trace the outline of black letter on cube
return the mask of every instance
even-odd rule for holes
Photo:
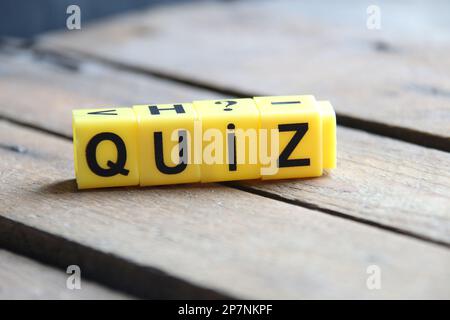
[[[163,108],[159,109],[156,105],[149,106],[149,110],[152,115],[159,115],[160,113],[160,111],[169,110],[175,110],[177,114],[181,113],[185,113],[185,111],[182,105],[180,104],[174,104],[174,108]]]
[[[127,155],[126,147],[124,141],[117,135],[113,133],[109,132],[104,132],[96,135],[92,138],[87,145],[86,150],[86,157],[87,163],[91,171],[99,176],[106,177],[110,177],[115,175],[120,174],[127,176],[130,171],[124,168],[126,163]],[[115,163],[110,160],[109,159],[107,163],[108,169],[104,169],[98,164],[96,156],[96,152],[98,145],[103,141],[111,141],[115,144],[117,151],[117,160]]]
[[[278,125],[279,132],[284,132],[295,131],[294,135],[281,153],[278,160],[278,168],[286,167],[305,166],[310,166],[310,158],[300,159],[288,159],[289,157],[300,142],[308,130],[308,123],[295,123],[293,124],[282,124]]]
[[[156,165],[159,171],[165,174],[176,174],[180,173],[186,169],[187,165],[188,153],[187,146],[187,132],[183,130],[179,130],[179,138],[178,140],[180,148],[179,155],[180,159],[180,163],[172,167],[167,166],[164,161],[163,145],[162,132],[154,132],[154,142],[155,146],[154,147],[155,159]],[[186,150],[186,152],[183,151]]]

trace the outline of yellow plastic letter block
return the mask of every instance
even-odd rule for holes
[[[191,103],[176,104],[146,105],[133,106],[138,120],[138,134],[140,154],[139,153],[140,173],[140,185],[143,186],[198,182],[200,181],[200,172],[199,165],[193,162],[194,153],[193,148],[194,124],[197,117],[194,109]]]
[[[322,145],[323,151],[323,169],[332,169],[336,167],[336,161],[337,157],[336,152],[337,145],[336,138],[336,117],[334,109],[329,101],[319,101],[318,104],[321,114],[322,118],[323,134],[323,141]]]
[[[260,177],[260,168],[258,160],[257,140],[259,125],[259,112],[253,100],[251,99],[231,99],[229,100],[217,100],[195,101],[193,103],[202,124],[203,136],[203,155],[201,167],[201,181],[206,182],[236,180],[247,179],[255,179]]]
[[[110,109],[82,109],[73,111],[73,131],[74,153],[74,164],[77,183],[80,189],[88,188],[139,185],[139,173],[137,155],[138,151],[137,146],[137,124],[135,114],[131,108],[112,108]]]
[[[336,168],[336,115],[329,101],[318,101],[311,95],[277,96],[240,99],[193,101],[193,103],[138,105],[131,108],[87,109],[73,111],[74,167],[79,189],[90,188],[138,185],[145,186],[184,183],[225,181],[235,180],[300,178],[321,176],[324,169]]]
[[[323,168],[333,168],[335,164],[335,150],[336,146],[335,133],[335,114],[329,102],[319,102],[311,95],[298,96],[254,97],[260,112],[262,129],[270,130],[277,129],[279,134],[278,144],[279,154],[277,161],[278,170],[274,174],[262,175],[262,179],[274,179],[322,176]],[[273,142],[269,137],[268,144],[269,151]]]

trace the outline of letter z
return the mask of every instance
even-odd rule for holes
[[[303,138],[308,130],[308,123],[294,123],[292,124],[282,124],[278,125],[279,132],[283,132],[296,131],[292,138],[281,153],[278,159],[278,168],[288,167],[305,166],[310,166],[310,158],[293,159],[289,159],[289,157]]]

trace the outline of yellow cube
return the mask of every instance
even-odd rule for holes
[[[248,179],[255,179],[260,177],[260,167],[258,159],[258,146],[259,112],[253,100],[251,99],[231,99],[227,100],[217,100],[195,101],[193,103],[202,124],[202,135],[203,139],[202,152],[201,177],[202,182],[224,181]]]
[[[336,161],[337,157],[336,152],[337,145],[336,140],[336,117],[334,109],[329,101],[319,101],[318,104],[321,114],[322,119],[323,135],[323,169],[332,169],[336,167]]]
[[[77,183],[79,189],[102,187],[127,186],[139,184],[139,172],[137,155],[138,151],[137,146],[137,124],[135,114],[131,108],[111,108],[109,109],[85,109],[73,110],[73,123],[74,163]]]
[[[333,120],[329,106],[324,103],[323,107],[310,95],[297,96],[254,97],[254,99],[261,115],[261,128],[268,130],[278,130],[279,139],[275,140],[272,136],[268,135],[267,144],[267,150],[278,149],[278,155],[276,158],[277,169],[267,174],[262,173],[262,179],[274,179],[308,177],[318,176],[322,175],[324,164],[324,144],[323,118],[327,119],[325,128],[327,129],[327,143],[332,144],[331,139],[333,135]],[[333,165],[331,159],[334,153],[330,152],[326,154],[327,158],[326,164],[329,166]],[[278,145],[274,147],[273,144],[278,141]]]
[[[136,114],[138,123],[138,128],[140,175],[140,185],[145,186],[196,182],[200,182],[200,169],[198,164],[194,162],[194,128],[197,116],[195,111],[191,103],[181,103],[178,104],[144,105],[134,106],[133,108]]]

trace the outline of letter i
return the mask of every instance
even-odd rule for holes
[[[229,171],[235,171],[237,170],[236,157],[236,141],[234,129],[235,129],[235,125],[231,123],[227,125],[227,129],[230,130],[227,132],[228,148],[228,157]]]

